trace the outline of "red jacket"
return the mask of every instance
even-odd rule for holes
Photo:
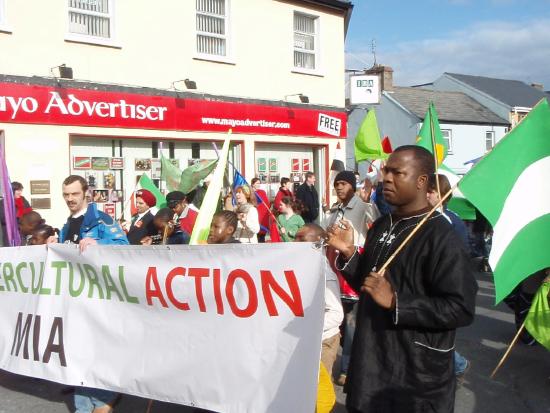
[[[282,213],[280,206],[281,200],[285,197],[289,197],[293,199],[294,199],[294,195],[293,194],[290,190],[285,190],[287,189],[280,188],[276,196],[273,204],[276,210],[280,213]]]

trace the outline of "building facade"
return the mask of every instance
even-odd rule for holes
[[[337,144],[347,136],[344,103],[344,38],[352,6],[345,0],[208,0],[147,2],[143,0],[64,0],[19,2],[15,0],[0,0],[0,53],[10,59],[0,59],[0,133],[11,178],[23,183],[26,195],[49,222],[58,226],[67,213],[61,195],[61,181],[72,172],[82,174],[94,183],[98,198],[109,213],[119,216],[142,172],[157,180],[160,153],[183,168],[199,159],[212,159],[231,128],[231,162],[248,180],[258,175],[268,193],[275,195],[280,177],[289,176],[299,183],[308,169],[322,178],[328,177],[328,162],[337,155]],[[324,179],[319,179],[318,189],[322,197],[329,196]]]

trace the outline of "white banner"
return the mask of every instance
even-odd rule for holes
[[[73,385],[100,388],[227,413],[246,412],[314,412],[324,309],[324,256],[309,243],[280,244],[135,247],[131,246],[91,246],[83,254],[73,245],[0,248],[0,368],[16,373]]]

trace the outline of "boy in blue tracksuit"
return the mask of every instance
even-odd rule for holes
[[[72,175],[63,180],[63,197],[71,214],[61,231],[59,242],[78,244],[82,252],[90,245],[129,245],[126,235],[120,226],[108,215],[98,210],[94,203],[87,204],[86,193],[88,189],[88,183],[82,176]],[[107,413],[112,411],[112,406],[117,396],[115,392],[99,389],[79,387],[75,389],[74,400],[76,413]]]

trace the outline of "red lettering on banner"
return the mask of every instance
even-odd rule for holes
[[[304,311],[299,286],[294,271],[284,271],[285,277],[291,293],[289,295],[277,282],[270,271],[266,270],[260,270],[261,275],[262,289],[265,302],[270,316],[278,316],[278,311],[273,299],[272,291],[276,293],[279,298],[283,300],[291,310],[295,316],[302,317],[304,316]]]
[[[226,286],[226,294],[229,305],[232,311],[237,317],[246,318],[251,316],[256,312],[258,305],[258,300],[256,288],[251,276],[245,271],[241,269],[237,269],[230,272]],[[244,280],[248,295],[248,304],[244,309],[240,309],[237,305],[234,293],[235,282],[239,279]]]
[[[188,304],[183,302],[178,301],[175,297],[173,293],[172,285],[173,279],[177,276],[185,276],[185,268],[179,267],[174,267],[168,274],[165,282],[166,292],[169,299],[172,304],[177,308],[184,311],[188,311],[190,308]]]
[[[214,295],[218,315],[219,314],[224,314],[224,310],[222,298],[221,293],[221,287],[220,283],[221,279],[220,273],[220,269],[214,269],[213,272]]]
[[[152,306],[152,299],[156,297],[160,302],[163,307],[168,307],[166,301],[163,296],[158,280],[156,267],[149,267],[146,278],[146,297],[148,305]],[[153,284],[153,288],[151,288],[151,283]]]
[[[206,312],[206,305],[204,299],[202,288],[202,277],[209,277],[209,269],[205,268],[189,268],[189,277],[195,277],[195,289],[200,312]]]

